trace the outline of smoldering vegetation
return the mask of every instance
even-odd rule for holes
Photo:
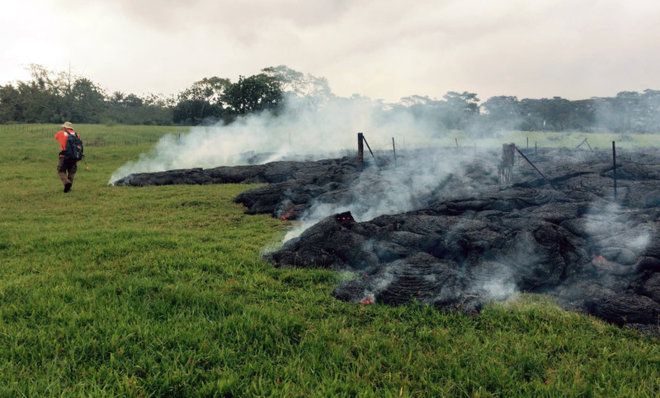
[[[477,312],[487,302],[505,300],[521,291],[553,295],[566,308],[589,313],[614,323],[657,327],[660,310],[660,247],[657,235],[660,225],[660,160],[656,151],[629,153],[617,166],[617,198],[613,195],[614,175],[610,153],[594,151],[546,150],[527,152],[528,158],[545,174],[545,179],[518,156],[510,184],[500,185],[500,152],[465,149],[403,151],[395,161],[391,153],[377,153],[363,166],[353,157],[300,162],[276,162],[259,165],[188,170],[134,175],[116,183],[130,185],[232,182],[265,182],[269,185],[242,193],[235,199],[250,213],[269,213],[276,217],[299,220],[298,228],[279,249],[265,256],[274,265],[288,267],[319,267],[352,272],[353,278],[340,283],[333,293],[339,299],[365,304],[376,303],[396,305],[416,300],[444,309]]]

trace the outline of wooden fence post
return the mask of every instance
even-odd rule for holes
[[[616,165],[616,152],[615,141],[612,141],[612,152],[613,170],[614,190],[614,198],[616,201],[617,197],[617,186]]]
[[[358,148],[358,154],[357,159],[358,157],[358,163],[363,166],[364,160],[364,150],[363,137],[363,133],[359,132],[358,134],[357,132]]]

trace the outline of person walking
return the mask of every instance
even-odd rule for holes
[[[60,130],[56,133],[54,137],[60,144],[60,150],[57,169],[58,174],[63,184],[65,194],[71,190],[73,182],[77,169],[77,162],[83,158],[83,145],[79,135],[74,131],[73,124],[67,121],[62,125]]]

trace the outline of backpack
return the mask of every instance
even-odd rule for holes
[[[65,159],[79,161],[84,157],[83,150],[83,145],[82,141],[75,131],[67,134],[67,138],[65,150],[64,149],[63,154]]]

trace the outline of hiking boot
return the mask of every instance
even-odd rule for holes
[[[64,186],[64,192],[66,193],[70,191],[72,186],[72,183],[66,183]]]

